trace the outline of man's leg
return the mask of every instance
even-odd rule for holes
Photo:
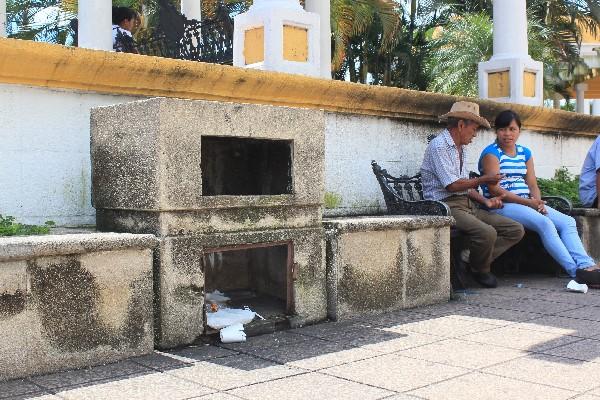
[[[520,241],[524,235],[524,229],[521,223],[515,221],[507,217],[495,213],[480,209],[476,209],[475,213],[478,218],[484,222],[492,226],[497,232],[497,237],[492,254],[492,261],[498,257],[511,247]]]
[[[496,230],[491,226],[476,217],[470,207],[468,200],[465,197],[464,200],[460,199],[455,200],[453,199],[444,201],[450,206],[452,216],[456,219],[456,228],[463,232],[469,240],[470,258],[471,269],[476,272],[483,273],[489,273],[494,249],[494,244],[497,238]]]

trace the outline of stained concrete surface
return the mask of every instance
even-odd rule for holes
[[[0,383],[0,399],[104,399],[108,398],[147,399],[328,399],[600,399],[600,290],[591,290],[587,295],[564,292],[567,280],[536,276],[503,278],[498,289],[475,289],[449,303],[362,317],[341,322],[324,323],[252,338],[245,343],[228,344],[206,343],[167,352],[159,352],[109,365]]]

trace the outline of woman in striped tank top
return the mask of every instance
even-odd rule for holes
[[[499,183],[482,186],[485,197],[503,196],[504,207],[500,209],[490,210],[519,222],[526,228],[539,234],[544,246],[549,253],[566,271],[571,276],[589,280],[589,274],[600,276],[600,270],[593,259],[587,254],[578,235],[575,220],[571,217],[549,207],[542,200],[535,174],[533,158],[530,149],[516,143],[520,134],[521,122],[519,116],[511,110],[500,112],[495,121],[497,140],[485,148],[480,156],[479,169],[481,174],[503,174],[504,178]]]

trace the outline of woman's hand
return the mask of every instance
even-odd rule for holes
[[[533,198],[532,198],[530,199],[529,200],[529,207],[530,207],[543,214],[547,214],[547,211],[545,207],[546,202],[542,200]]]
[[[503,200],[506,196],[506,194],[502,194],[502,195],[487,199],[484,205],[489,209],[498,209],[503,208]]]

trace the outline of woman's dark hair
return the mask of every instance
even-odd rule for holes
[[[114,25],[118,25],[125,20],[129,20],[137,18],[137,13],[133,9],[126,7],[113,7],[112,12],[112,22]]]
[[[520,130],[521,126],[521,121],[519,115],[515,112],[511,110],[507,110],[500,112],[497,116],[495,120],[495,129],[500,129],[508,127],[514,119]]]

